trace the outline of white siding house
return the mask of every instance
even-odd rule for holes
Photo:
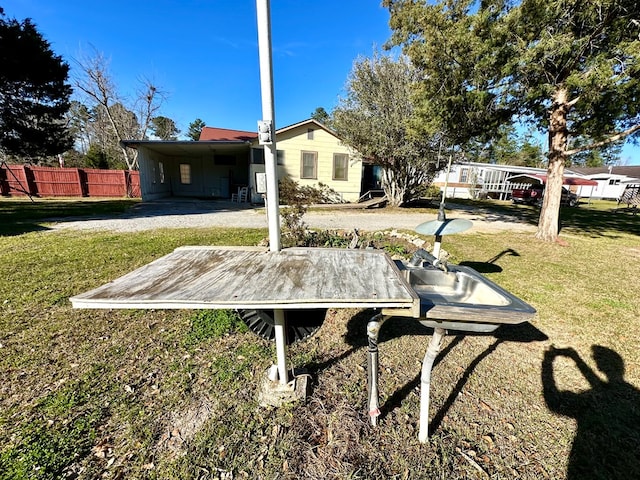
[[[334,132],[315,120],[309,119],[276,131],[276,141],[278,172],[279,178],[287,176],[302,186],[308,185],[316,187],[321,183],[328,186],[336,192],[341,200],[347,202],[356,202],[360,196],[363,171],[363,163],[360,157],[355,155],[345,146]],[[256,174],[264,172],[263,148],[256,140],[252,145],[250,176],[250,184],[253,201],[258,201],[262,197],[257,193],[256,182]]]
[[[617,200],[620,198],[628,185],[633,185],[640,184],[640,166],[607,166],[609,167],[581,168],[575,169],[587,178],[597,181],[598,185],[591,190],[587,187],[582,187],[577,193],[581,196],[586,197]]]

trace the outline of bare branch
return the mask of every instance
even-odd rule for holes
[[[119,95],[109,70],[109,60],[100,52],[93,48],[92,53],[76,60],[80,73],[74,81],[77,91],[84,94],[96,112],[103,117],[103,126],[108,132],[96,132],[96,137],[101,139],[101,145],[108,147],[110,151],[121,152],[123,158],[129,169],[137,168],[137,151],[126,148],[121,145],[122,140],[131,139],[147,139],[152,118],[157,115],[167,96],[165,92],[161,91],[151,80],[145,78],[139,79],[140,86],[135,93],[133,102],[127,102]]]
[[[148,138],[147,133],[151,125],[151,121],[158,113],[167,96],[166,92],[159,90],[157,86],[149,79],[144,77],[139,80],[141,87],[137,92],[136,107],[140,121],[140,130],[139,135],[141,140]]]
[[[565,151],[565,155],[569,156],[589,150],[602,147],[618,141],[623,139],[639,130],[640,130],[640,123],[624,131],[613,134],[605,139],[601,141],[596,142],[573,149]]]

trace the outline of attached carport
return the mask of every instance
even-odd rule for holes
[[[123,145],[137,150],[142,200],[151,200],[168,197],[230,198],[232,193],[237,191],[237,187],[249,185],[250,141],[166,141],[144,140],[124,140]]]

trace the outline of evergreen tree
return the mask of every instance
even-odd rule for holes
[[[189,124],[188,132],[186,133],[187,137],[194,141],[198,141],[202,130],[206,125],[202,119],[198,118]]]
[[[86,166],[90,168],[103,169],[107,169],[110,167],[107,155],[97,144],[91,144],[85,156],[85,162]]]
[[[70,105],[71,86],[67,83],[69,66],[51,50],[49,42],[44,39],[30,19],[20,22],[15,19],[5,19],[4,13],[0,12],[0,150],[5,154],[36,160],[63,152],[71,147],[72,140],[65,123],[65,115]]]
[[[443,139],[441,135],[414,136],[410,124],[415,112],[410,92],[418,74],[405,56],[397,60],[390,57],[376,54],[372,59],[360,58],[355,62],[348,81],[346,97],[341,99],[333,114],[332,125],[344,143],[363,156],[382,168],[382,186],[390,206],[400,206],[420,196],[424,187],[432,180],[438,167],[438,153]]]
[[[158,137],[162,140],[177,140],[177,134],[180,133],[174,121],[170,118],[163,116],[159,116],[151,118],[151,130],[154,135]]]
[[[322,107],[317,107],[313,113],[311,114],[311,118],[321,123],[326,126],[331,126],[331,122],[332,120],[330,114]]]

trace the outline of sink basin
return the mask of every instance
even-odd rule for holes
[[[535,309],[488,279],[470,267],[449,264],[447,272],[431,267],[416,267],[402,264],[407,281],[420,299],[420,321],[430,326],[437,324],[446,328],[486,331],[497,328],[500,324],[515,324],[525,322],[531,319],[535,313]],[[441,325],[441,321],[454,321],[456,325]],[[478,325],[471,329],[467,323],[472,326],[479,323],[487,325],[483,328]],[[466,325],[458,325],[457,322],[464,322]]]
[[[434,269],[411,269],[409,273],[409,282],[418,295],[428,301],[439,304],[449,304],[454,303],[499,306],[509,305],[509,299],[499,291],[490,287],[487,283],[476,276],[464,271],[452,271],[446,272]]]

